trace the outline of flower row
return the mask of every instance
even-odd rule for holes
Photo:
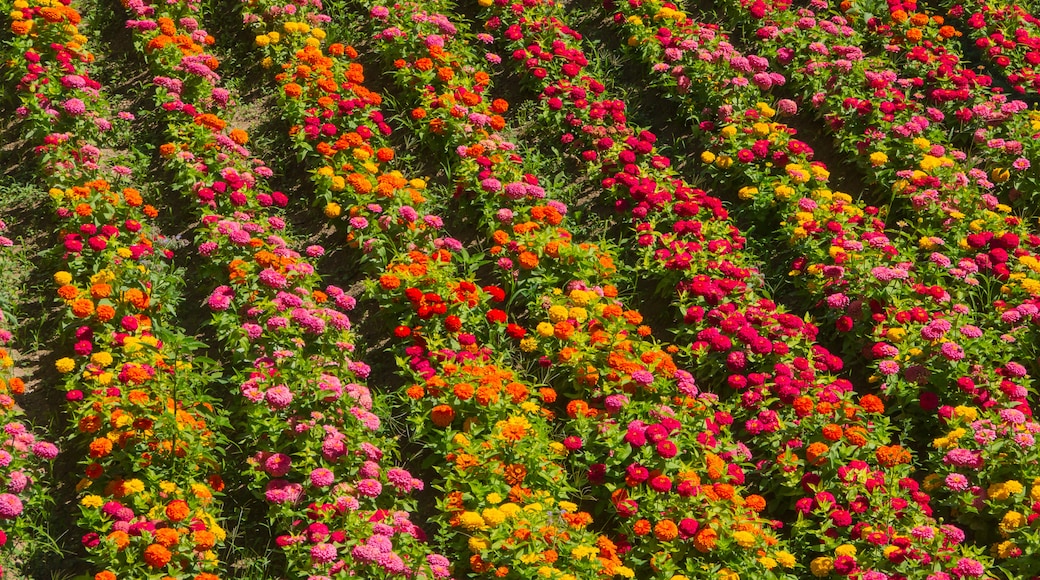
[[[0,576],[4,575],[4,568],[17,563],[21,552],[38,548],[40,543],[31,540],[41,522],[43,511],[50,499],[46,482],[49,472],[47,462],[53,461],[59,453],[58,447],[48,439],[40,438],[27,422],[24,412],[16,405],[15,396],[25,394],[26,384],[15,362],[12,349],[15,345],[13,332],[15,321],[7,310],[14,299],[13,289],[9,285],[0,296],[0,356],[0,421],[3,425],[5,436],[0,448],[0,482],[3,486],[0,496]],[[14,241],[5,234],[11,233],[7,224],[0,219],[0,264],[6,271],[12,271],[16,265]]]
[[[257,44],[264,49],[271,67],[277,66],[283,116],[291,123],[297,149],[306,153],[326,216],[346,232],[348,244],[362,251],[378,274],[369,284],[369,292],[397,326],[393,330],[399,370],[411,384],[401,396],[408,406],[414,439],[421,441],[436,464],[438,542],[451,547],[473,574],[526,578],[547,567],[560,566],[559,572],[582,576],[608,568],[623,571],[611,542],[588,531],[591,518],[572,501],[575,493],[562,462],[569,449],[554,440],[552,420],[556,394],[511,368],[508,348],[527,332],[509,320],[503,308],[508,294],[498,286],[474,284],[459,241],[443,235],[443,219],[429,211],[432,192],[421,179],[408,179],[389,168],[395,157],[384,136],[390,131],[378,109],[380,97],[364,88],[364,76],[353,49],[336,43],[323,47],[324,30],[313,28],[324,16],[308,5],[294,11],[259,4],[247,10],[246,21],[258,30]]]
[[[228,122],[237,105],[216,71],[221,63],[207,48],[213,38],[204,31],[200,6],[189,2],[168,3],[131,3],[127,28],[133,31],[134,42],[152,70],[156,102],[170,128],[160,152],[177,191],[190,200],[202,224],[196,232],[196,249],[213,281],[206,303],[238,389],[236,405],[246,425],[235,436],[246,448],[244,456],[232,457],[246,484],[265,502],[276,546],[285,557],[287,575],[319,578],[350,573],[378,577],[445,576],[446,560],[426,544],[424,531],[412,521],[413,496],[425,483],[394,463],[399,451],[384,425],[387,404],[365,384],[372,368],[361,360],[348,314],[357,300],[337,286],[323,284],[315,268],[325,249],[314,244],[299,253],[283,211],[290,200],[266,184],[273,171],[248,151],[249,135]]]
[[[63,379],[73,431],[72,447],[82,454],[82,480],[78,486],[82,543],[100,578],[142,577],[160,570],[177,570],[181,576],[208,580],[217,566],[215,551],[225,534],[219,523],[221,481],[217,449],[222,446],[222,416],[204,392],[209,373],[203,361],[192,354],[198,346],[178,328],[175,307],[179,274],[171,264],[172,248],[153,223],[158,212],[131,183],[132,169],[101,158],[100,142],[118,129],[112,124],[133,119],[126,113],[113,120],[100,85],[90,74],[93,56],[85,46],[88,39],[77,31],[82,17],[69,3],[14,1],[12,57],[21,74],[18,85],[22,133],[36,148],[59,225],[58,253],[66,268],[53,276],[62,307],[65,340],[73,344],[55,364]]]

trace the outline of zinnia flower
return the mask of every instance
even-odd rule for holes
[[[382,490],[382,485],[377,481],[373,479],[364,479],[357,483],[357,491],[362,495],[369,497],[375,497],[379,496]]]
[[[23,505],[20,499],[14,495],[9,493],[0,494],[0,518],[7,519],[12,519],[17,517],[23,512]]]
[[[966,491],[969,487],[969,481],[963,474],[957,473],[950,473],[945,479],[945,483],[948,488],[953,491]]]
[[[65,111],[72,115],[80,115],[86,112],[86,108],[85,103],[81,100],[77,98],[70,98],[62,104]]]
[[[331,470],[324,468],[315,468],[310,474],[311,483],[316,487],[325,487],[332,484],[334,480],[334,474]]]
[[[144,561],[150,566],[158,569],[166,566],[169,562],[173,554],[166,548],[158,544],[151,544],[144,550]]]
[[[984,566],[979,562],[970,558],[961,558],[957,563],[954,569],[955,573],[961,576],[977,577],[982,576],[985,571]]]
[[[311,558],[314,563],[319,564],[329,563],[335,561],[338,555],[336,548],[333,544],[325,543],[320,543],[312,546],[310,553]]]

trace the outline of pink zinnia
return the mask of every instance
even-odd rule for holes
[[[899,365],[895,361],[887,360],[883,360],[879,365],[879,371],[884,375],[892,375],[898,373],[900,369]]]
[[[496,192],[502,189],[502,185],[500,181],[494,178],[487,178],[481,181],[481,187],[486,191],[492,193]]]
[[[961,360],[965,357],[965,353],[962,347],[952,342],[944,342],[941,347],[941,354],[947,359],[953,361],[957,361]]]
[[[260,282],[266,286],[273,288],[286,288],[287,282],[284,276],[271,268],[268,268],[260,272],[259,277]]]
[[[943,460],[945,464],[961,467],[979,468],[984,464],[980,453],[961,448],[956,448],[947,452]]]
[[[233,292],[228,286],[220,286],[210,296],[208,300],[208,304],[212,311],[223,311],[229,308],[232,300]],[[214,243],[214,250],[216,245]]]
[[[273,330],[282,328],[286,328],[289,324],[288,319],[280,316],[274,316],[267,320],[266,325],[269,330]]]
[[[1024,423],[1026,419],[1025,414],[1016,409],[1004,409],[999,412],[999,414],[1002,420],[1009,423],[1018,424]]]
[[[1035,438],[1032,434],[1028,433],[1019,433],[1014,436],[1014,440],[1016,444],[1023,448],[1032,448],[1035,444]]]
[[[282,409],[288,406],[293,401],[293,395],[291,390],[286,385],[282,384],[267,390],[265,394],[265,398],[269,404],[274,409]]]
[[[922,329],[921,333],[923,337],[929,340],[935,340],[944,336],[951,328],[949,321],[942,319],[938,319],[929,323]]]
[[[59,451],[58,447],[51,443],[47,442],[37,442],[32,447],[32,451],[35,455],[44,459],[51,460],[57,457]]]
[[[406,205],[399,208],[398,212],[400,216],[408,222],[415,222],[418,218],[418,212],[410,206]]]
[[[381,553],[376,559],[376,563],[383,568],[389,573],[396,576],[404,573],[407,568],[400,556],[392,552],[387,553]]]
[[[310,554],[313,562],[319,564],[329,563],[335,561],[337,557],[337,551],[334,545],[326,543],[319,543],[312,547]]]
[[[356,488],[359,493],[367,497],[376,497],[380,495],[382,490],[382,485],[377,481],[373,479],[364,479],[359,482],[358,483]]]
[[[30,481],[27,475],[21,471],[15,471],[10,474],[7,488],[11,493],[21,493],[29,485]]]
[[[365,461],[359,469],[358,473],[360,477],[374,479],[379,477],[380,469],[378,463],[371,461]]]
[[[957,563],[954,570],[956,573],[962,576],[978,577],[982,575],[985,570],[983,565],[979,562],[970,558],[961,558]]]
[[[916,538],[927,540],[931,540],[934,535],[934,529],[930,526],[917,526],[911,531],[911,535]]]
[[[63,106],[66,112],[72,115],[80,115],[86,112],[86,108],[85,103],[81,100],[77,98],[70,98],[64,102]]]
[[[649,372],[645,370],[639,370],[632,373],[632,377],[634,381],[643,385],[650,385],[653,381],[653,375]]]
[[[0,494],[0,518],[7,519],[11,519],[15,518],[21,514],[23,510],[23,505],[20,499],[12,494],[6,493],[4,494]]]
[[[394,485],[399,488],[406,490],[410,488],[413,480],[411,474],[406,470],[399,468],[390,468],[387,473],[387,479]]]
[[[284,480],[272,480],[268,485],[265,491],[265,496],[267,500],[273,503],[295,503],[302,495],[302,486],[299,484],[290,483]]]
[[[262,335],[263,331],[262,327],[256,324],[252,323],[243,323],[242,328],[246,333],[250,340],[254,340],[258,338]]]
[[[1018,377],[1022,377],[1026,375],[1027,371],[1024,366],[1016,362],[1013,361],[1008,363],[1005,368],[1011,376]]]
[[[797,112],[797,104],[793,100],[787,99],[782,99],[778,102],[777,111],[782,115],[789,116],[794,116]]]
[[[978,338],[983,336],[983,331],[979,327],[972,325],[965,325],[960,328],[960,333],[964,336],[968,338]]]
[[[968,479],[963,474],[957,473],[950,473],[945,479],[945,484],[950,490],[957,491],[965,491],[969,486]]]
[[[267,458],[264,462],[264,470],[269,474],[275,477],[281,477],[287,474],[291,468],[291,459],[288,455],[280,453],[276,453]]]
[[[379,430],[380,425],[380,420],[378,416],[370,412],[364,410],[357,407],[354,407],[350,410],[366,429],[373,431]]]

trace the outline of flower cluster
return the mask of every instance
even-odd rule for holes
[[[1040,62],[1040,22],[1027,6],[1017,5],[1004,5],[977,1],[973,2],[944,2],[949,15],[957,19],[962,28],[952,33],[960,36],[962,30],[967,32],[970,42],[981,51],[982,58],[988,63],[995,66],[1004,75],[1014,91],[1021,94],[1034,93],[1040,88],[1040,79],[1035,71]]]

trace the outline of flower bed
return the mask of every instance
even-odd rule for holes
[[[290,129],[274,146],[289,146],[307,168],[301,201],[273,189],[267,136],[257,140],[233,122],[243,111],[218,47],[242,31],[206,28],[224,20],[216,4],[127,0],[125,33],[150,71],[149,92],[163,135],[155,148],[164,183],[143,184],[141,163],[120,161],[122,145],[144,143],[109,106],[73,3],[12,1],[8,49],[22,135],[36,147],[58,223],[62,270],[54,277],[65,321],[58,364],[74,432],[62,446],[83,453],[79,533],[96,578],[334,577],[687,578],[959,578],[1036,576],[1033,395],[1040,261],[1028,212],[1036,116],[973,73],[954,43],[963,21],[910,3],[722,3],[718,22],[697,23],[672,3],[632,0],[607,7],[655,89],[675,99],[698,144],[688,152],[631,121],[628,81],[597,76],[605,68],[573,22],[599,13],[542,0],[368,4],[323,8],[318,2],[244,2],[239,8],[256,46],[246,75],[270,69],[273,109]],[[371,309],[366,328],[393,358],[404,385],[392,391],[373,378],[357,339],[348,274],[320,271],[327,248],[304,244],[286,212],[292,200],[317,206],[343,245],[330,262],[357,261]],[[171,264],[180,247],[156,229],[155,186],[181,196],[172,219],[195,222],[189,281],[202,283],[212,362],[179,326],[181,272]],[[838,147],[869,185],[860,200],[832,189],[833,177],[792,128],[816,112]],[[606,221],[618,240],[593,239],[557,190],[561,178],[572,178],[617,212]],[[244,518],[222,495],[222,471],[266,513],[267,528],[225,538],[225,522]],[[12,473],[29,474],[28,460],[54,455],[16,419],[9,423]],[[747,232],[795,257],[789,273],[749,250]],[[564,157],[548,156],[517,136],[517,109]],[[375,93],[366,82],[363,60],[384,63],[389,88]],[[444,170],[448,184],[417,177],[410,154]],[[20,476],[1,474],[11,497],[45,489]],[[685,169],[714,191],[697,189],[673,168],[684,153],[700,158]],[[417,148],[401,159],[390,132],[403,129]],[[506,83],[520,84],[537,98],[499,98]],[[784,308],[768,297],[776,287],[797,289]],[[750,53],[721,32],[742,27]],[[269,558],[241,561],[242,549],[269,550]]]

